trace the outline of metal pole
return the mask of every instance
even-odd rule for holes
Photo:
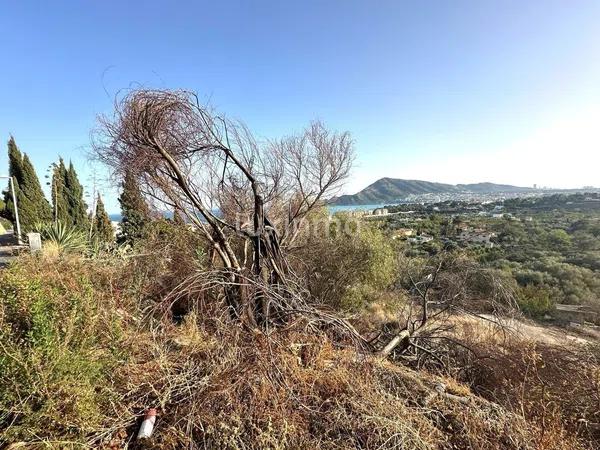
[[[95,215],[96,207],[96,198],[95,196],[92,202],[91,216],[90,225],[89,236],[91,239],[93,232],[93,228]],[[95,188],[94,191],[95,193]]]
[[[57,206],[58,208],[57,199],[57,187],[54,182],[52,182],[53,186],[54,194],[53,202],[54,210],[54,223],[57,224],[58,222],[58,213]]]
[[[21,230],[18,212],[17,198],[16,197],[14,187],[14,179],[13,177],[9,177],[9,183],[11,186],[11,190],[15,212],[15,217],[17,232],[17,236],[18,244],[22,246],[21,235]]]

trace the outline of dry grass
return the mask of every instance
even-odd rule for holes
[[[183,326],[161,331],[160,336],[170,336],[163,343],[153,342],[154,353],[148,362],[139,361],[138,379],[131,377],[131,368],[124,368],[132,390],[130,396],[139,400],[139,406],[159,406],[162,412],[154,445],[158,448],[348,448],[529,448],[534,437],[525,422],[494,404],[470,394],[467,388],[457,383],[370,357],[362,358],[353,349],[336,349],[326,337],[307,334],[299,323],[290,329],[266,336],[260,332],[248,333],[239,328],[222,327],[215,321],[199,320],[197,316],[188,319]],[[445,384],[445,391],[461,397],[446,396],[437,392]]]
[[[42,386],[46,396],[35,396],[36,403],[28,403],[40,385],[20,383],[17,394],[22,403],[4,403],[12,411],[0,416],[0,444],[23,443],[23,448],[138,448],[134,438],[145,408],[154,407],[160,409],[155,434],[145,448],[242,448],[407,449],[472,448],[477,449],[584,448],[561,427],[546,421],[543,426],[505,401],[506,408],[487,399],[500,398],[500,391],[486,399],[472,393],[468,386],[453,378],[416,370],[371,356],[365,356],[309,326],[306,320],[298,320],[269,334],[245,328],[230,320],[222,302],[208,298],[188,305],[190,312],[180,324],[158,310],[150,294],[141,299],[131,288],[143,261],[83,261],[79,259],[58,259],[53,262],[34,258],[23,261],[9,273],[21,280],[37,279],[45,299],[71,313],[49,318],[61,321],[50,325],[57,338],[50,345],[76,353],[83,363],[96,364],[100,375],[94,383],[80,385],[67,382],[86,373],[75,373],[73,379],[63,376],[61,391],[53,384]],[[46,353],[26,341],[13,340],[11,351],[30,357],[21,361],[26,369],[40,368],[42,379],[57,379]],[[65,327],[81,341],[91,334],[99,337],[82,346],[62,332]],[[19,415],[25,405],[31,411],[45,411],[44,416],[30,417]],[[85,411],[66,407],[84,399],[89,403]],[[6,326],[6,316],[0,315],[3,332],[14,336],[15,330]],[[28,304],[21,294],[14,296],[16,304]],[[483,392],[483,384],[473,382],[473,392]],[[68,309],[74,297],[81,300],[76,309]],[[4,274],[0,283],[3,288],[11,285]],[[1,383],[14,383],[14,379],[0,378]],[[24,308],[23,318],[31,317]],[[479,366],[483,377],[486,366]]]
[[[475,352],[457,350],[454,355],[454,365],[461,368],[457,375],[462,381],[467,382],[475,393],[498,403],[538,426],[539,432],[537,444],[538,448],[547,448],[565,439],[573,448],[582,447],[597,448],[600,444],[600,347],[596,344],[583,343],[565,338],[558,344],[555,330],[551,341],[544,336],[545,329],[538,325],[536,334],[531,332],[532,324],[527,327],[528,333],[523,334],[464,318],[456,321],[458,325],[454,332],[455,336]]]

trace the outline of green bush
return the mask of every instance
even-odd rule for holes
[[[0,274],[0,444],[18,440],[35,441],[53,436],[81,440],[83,436],[101,426],[113,396],[110,386],[111,372],[119,363],[120,328],[116,308],[99,297],[98,277],[82,264],[62,263],[60,267],[51,268],[45,267],[43,261],[31,258],[26,264],[20,263],[12,266]]]
[[[545,314],[547,314],[553,310],[554,304],[552,301],[550,291],[535,285],[530,285],[520,288],[517,300],[519,307],[523,313],[533,318],[543,318]]]
[[[11,221],[5,218],[1,217],[0,218],[0,224],[5,230],[12,229],[13,227],[13,225]]]
[[[334,307],[349,310],[357,310],[374,300],[398,278],[398,252],[395,241],[388,237],[378,228],[367,223],[346,222],[349,218],[338,215],[338,221],[332,226],[327,235],[313,235],[295,256],[303,263],[296,270],[306,281],[313,296],[322,302]]]
[[[76,227],[59,222],[52,222],[52,223],[36,225],[36,229],[40,234],[45,246],[54,249],[60,253],[77,252],[81,252],[87,249],[89,242],[88,238],[85,232]]]

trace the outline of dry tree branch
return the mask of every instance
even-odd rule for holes
[[[302,134],[264,144],[259,143],[245,125],[225,119],[200,103],[198,95],[185,91],[149,90],[133,90],[116,102],[114,117],[101,119],[102,130],[95,144],[96,155],[119,175],[127,171],[138,178],[142,191],[171,207],[176,207],[211,244],[231,283],[222,285],[234,318],[244,316],[250,325],[262,322],[270,315],[261,295],[255,295],[251,306],[244,297],[242,278],[252,276],[258,285],[286,286],[291,273],[285,252],[287,243],[297,235],[299,221],[337,189],[348,175],[353,158],[353,144],[349,134],[330,132],[319,122],[312,123]],[[252,249],[251,258],[247,258],[236,249],[246,249],[249,243]],[[288,214],[282,214],[281,205],[289,205]]]

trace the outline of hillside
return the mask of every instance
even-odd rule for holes
[[[532,188],[526,187],[521,187],[510,185],[490,183],[491,182],[481,182],[483,183],[465,184],[459,184],[455,186],[461,191],[479,193],[489,193],[512,192],[510,193],[519,192],[527,192],[532,190]]]
[[[392,203],[403,199],[409,195],[414,194],[445,193],[459,192],[488,193],[511,192],[525,192],[531,189],[529,188],[490,183],[461,184],[455,185],[417,180],[410,180],[389,178],[385,177],[375,182],[359,192],[352,195],[344,195],[334,198],[331,203],[335,205],[350,205],[373,204]]]

